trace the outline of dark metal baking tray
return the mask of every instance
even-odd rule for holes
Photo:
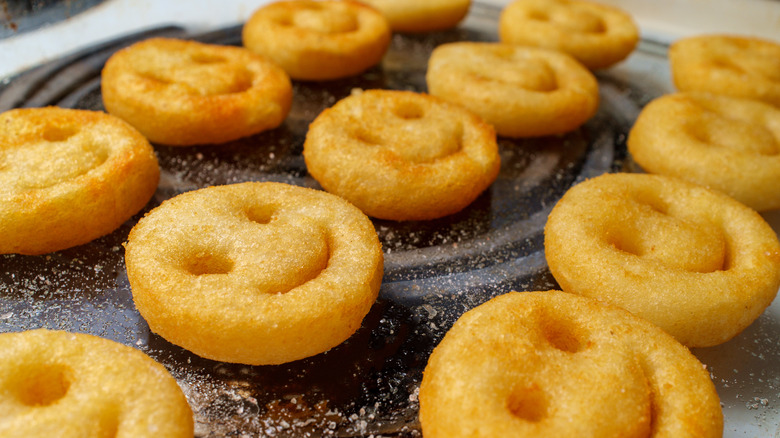
[[[502,165],[498,180],[468,208],[450,217],[426,222],[373,221],[385,251],[385,274],[379,298],[358,332],[343,344],[318,356],[279,366],[247,366],[209,361],[171,344],[154,334],[136,311],[125,272],[122,245],[135,222],[146,212],[178,193],[202,187],[246,181],[277,181],[319,189],[319,185],[307,174],[301,151],[308,124],[322,111],[356,88],[385,88],[424,91],[427,58],[434,46],[455,40],[497,41],[496,26],[500,8],[475,2],[466,21],[457,29],[425,35],[395,35],[389,50],[380,65],[356,77],[323,83],[294,82],[294,105],[285,123],[278,129],[226,144],[178,148],[155,145],[162,169],[160,187],[146,208],[113,233],[83,246],[42,256],[0,255],[0,333],[43,327],[95,334],[138,348],[163,364],[180,383],[194,411],[197,437],[239,436],[365,436],[406,437],[419,436],[417,391],[429,353],[460,314],[492,297],[511,290],[543,290],[558,287],[545,266],[542,229],[551,208],[567,189],[583,179],[607,172],[636,170],[626,153],[625,141],[633,120],[647,101],[671,90],[664,45],[643,40],[632,57],[617,66],[597,74],[600,83],[601,105],[597,115],[578,130],[564,135],[524,140],[499,139]],[[780,378],[778,338],[780,319],[774,306],[738,337],[722,346],[694,351],[710,370],[723,402],[727,436],[778,436]],[[150,36],[180,37],[218,44],[240,45],[240,25],[197,35],[175,25],[146,31],[95,45],[0,82],[0,110],[50,105],[101,110],[100,71],[107,58],[118,49]]]

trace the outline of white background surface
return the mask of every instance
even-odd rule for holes
[[[168,24],[176,24],[194,31],[203,31],[240,23],[246,20],[253,11],[269,0],[139,0],[107,0],[99,5],[62,22],[0,40],[0,79],[45,61],[90,45],[138,30]],[[707,32],[739,33],[763,37],[780,41],[780,0],[598,0],[603,3],[620,7],[634,16],[646,38],[668,42],[678,37]],[[484,3],[506,5],[510,0],[479,0]]]

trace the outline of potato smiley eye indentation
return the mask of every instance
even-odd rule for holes
[[[95,424],[95,430],[100,430],[99,438],[115,438],[118,436],[120,429],[120,416],[118,412],[109,408],[102,418],[100,420],[98,424]]]
[[[583,329],[577,326],[576,324],[559,317],[553,317],[547,315],[540,323],[540,330],[543,337],[548,344],[555,349],[567,353],[578,353],[587,347],[587,338],[584,336]]]
[[[418,104],[414,102],[402,100],[394,105],[392,109],[392,113],[399,118],[405,120],[414,120],[423,118],[425,114],[423,107]]]
[[[260,225],[269,224],[275,218],[275,214],[278,208],[276,205],[266,204],[256,204],[245,209],[245,213],[248,220],[257,224],[262,224]]]
[[[48,125],[43,127],[43,131],[41,136],[45,141],[52,142],[62,142],[67,140],[75,135],[79,132],[79,128],[77,126],[69,125]]]
[[[159,88],[169,86],[174,84],[176,82],[174,80],[167,78],[155,72],[138,72],[138,79],[144,81],[148,87]]]
[[[226,274],[232,271],[235,264],[233,260],[224,254],[205,252],[196,253],[194,256],[188,257],[183,267],[188,272],[196,276]]]
[[[197,51],[189,55],[189,60],[194,63],[199,64],[219,64],[228,62],[227,58],[223,56],[217,54],[209,53],[205,51]]]
[[[710,61],[712,68],[718,70],[724,70],[729,71],[729,74],[744,75],[746,74],[746,71],[743,66],[742,66],[729,57],[717,57]]]
[[[651,190],[645,190],[639,189],[630,193],[628,200],[634,204],[635,208],[646,211],[649,214],[656,213],[663,216],[670,215],[670,202]]]
[[[300,28],[310,30],[324,34],[334,34],[352,32],[357,30],[359,26],[356,16],[350,11],[334,11],[315,4],[292,13],[291,24]]]
[[[377,135],[375,131],[367,128],[356,123],[352,128],[353,132],[352,131],[351,136],[360,142],[365,144],[369,146],[377,146],[382,145],[386,142]]]
[[[547,396],[539,384],[530,384],[528,385],[523,385],[513,390],[510,394],[507,401],[507,408],[512,415],[522,420],[537,424],[548,416],[548,403]]]
[[[527,17],[532,20],[544,22],[552,20],[550,14],[542,10],[538,9],[531,9],[526,12]]]
[[[583,8],[572,7],[570,8],[557,8],[553,9],[550,20],[557,25],[574,32],[588,33],[595,34],[600,34],[606,32],[607,26],[603,18],[597,14],[587,9]]]
[[[16,395],[19,401],[26,406],[36,407],[40,407],[52,405],[66,396],[71,384],[69,376],[70,372],[67,367],[57,364],[31,364],[25,374],[24,378],[17,381]]]
[[[531,58],[532,59],[516,59],[515,62],[508,60],[501,65],[497,65],[492,69],[487,72],[490,78],[531,91],[540,92],[552,92],[561,88],[556,75],[555,70],[551,65],[543,60]]]

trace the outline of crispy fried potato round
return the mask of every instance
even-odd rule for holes
[[[658,325],[686,345],[692,347],[714,346],[731,339],[754,321],[774,299],[780,287],[780,245],[776,234],[760,215],[727,195],[671,177],[645,174],[607,174],[586,181],[571,188],[554,207],[545,226],[545,252],[550,271],[563,290],[618,305]]]
[[[178,195],[151,211],[131,231],[126,246],[125,261],[136,307],[154,332],[171,342],[208,359],[254,365],[284,363],[321,353],[341,343],[356,331],[376,299],[383,274],[383,257],[378,237],[370,220],[356,208],[340,198],[321,191],[277,183],[247,183],[212,187]]]
[[[780,43],[752,37],[732,35],[701,35],[681,39],[673,43],[669,48],[668,57],[673,81],[678,90],[706,92],[760,100],[780,107]]]
[[[656,326],[621,309],[560,291],[509,292],[463,314],[433,352],[425,369],[419,394],[421,431],[426,438],[448,437],[654,437],[682,438],[721,437],[723,418],[718,396],[705,367],[683,346]]]
[[[584,0],[515,0],[502,11],[499,20],[499,35],[502,42],[513,44],[534,46],[563,51],[573,56],[590,69],[603,69],[611,66],[627,58],[637,45],[639,38],[639,31],[632,17],[624,11],[614,7]]]
[[[303,151],[308,171],[327,191],[343,197],[372,217],[399,221],[435,219],[460,211],[478,197],[497,177],[501,165],[494,130],[478,117],[458,106],[428,95],[405,91],[369,90],[354,93],[320,114],[309,127]]]
[[[69,438],[102,437],[131,438],[191,438],[193,434],[193,415],[183,392],[165,368],[138,350],[109,340],[90,335],[38,329],[24,332],[0,334],[0,436],[7,438],[52,437]]]
[[[764,102],[721,95],[697,93],[677,93],[656,98],[642,110],[630,132],[627,143],[633,159],[647,172],[673,176],[716,189],[726,193],[755,210],[762,211],[780,208],[780,109]]]
[[[390,44],[391,30],[386,18],[378,11],[357,1],[343,0],[289,0],[273,2],[258,9],[244,25],[242,34],[244,46],[252,51],[266,56],[278,64],[294,79],[320,81],[338,79],[356,75],[379,63]]]
[[[372,6],[379,10],[388,20],[392,29],[399,32],[420,33],[444,30],[452,28],[462,21],[468,13],[472,0],[427,0],[423,1],[415,0],[362,0],[363,2]]]
[[[156,191],[160,170],[152,146],[138,131],[118,118],[99,112],[49,107],[11,110],[0,114],[0,222],[0,253],[15,253],[33,255],[57,251],[80,245],[112,232],[144,207]]]
[[[433,52],[429,60],[426,78],[428,89],[431,94],[461,105],[475,113],[494,126],[498,135],[509,137],[532,137],[563,133],[576,129],[595,114],[599,105],[599,92],[598,83],[594,75],[573,58],[563,53],[545,49],[496,43],[457,42],[439,45]]]
[[[114,54],[107,62],[102,72],[101,88],[104,105],[108,112],[125,120],[134,126],[152,142],[174,146],[222,143],[255,134],[279,126],[287,116],[292,103],[292,89],[289,77],[281,68],[265,58],[240,47],[213,45],[190,41],[162,38],[154,38],[137,43]]]

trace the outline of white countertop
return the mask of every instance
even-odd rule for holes
[[[139,30],[167,24],[175,24],[194,31],[203,31],[240,23],[246,20],[253,11],[270,0],[223,0],[219,2],[204,0],[107,0],[99,5],[59,23],[0,40],[0,79],[35,65],[90,45]],[[630,13],[636,18],[644,36],[667,42],[682,36],[707,32],[742,33],[780,41],[780,0],[598,0],[603,3],[618,6]],[[511,0],[478,0],[484,3],[504,5]]]

